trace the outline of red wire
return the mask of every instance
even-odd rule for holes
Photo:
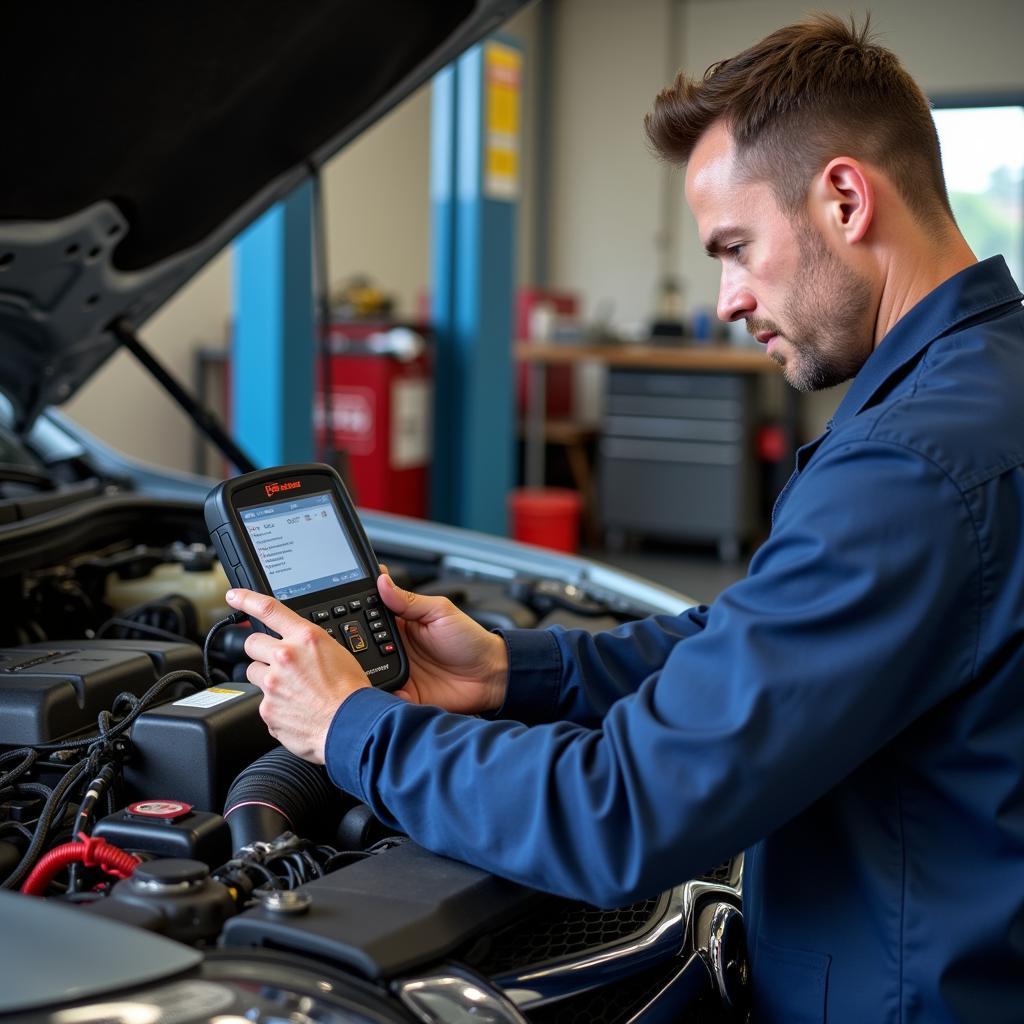
[[[19,890],[26,895],[42,895],[51,881],[62,869],[75,862],[81,862],[87,867],[97,867],[106,873],[119,878],[128,878],[140,862],[140,858],[124,851],[101,838],[79,833],[79,841],[63,844],[50,851],[41,858]]]

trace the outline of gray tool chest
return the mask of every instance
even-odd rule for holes
[[[600,506],[609,544],[621,544],[630,533],[685,540],[715,542],[724,559],[734,560],[757,524],[756,468],[753,455],[755,385],[750,375],[614,368],[610,370],[598,459]]]

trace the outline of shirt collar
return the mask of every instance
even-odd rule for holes
[[[872,353],[854,379],[829,426],[841,424],[860,412],[891,376],[913,359],[936,339],[966,321],[988,311],[1024,298],[1016,285],[1002,256],[994,256],[964,269],[944,282],[922,299],[892,327]]]

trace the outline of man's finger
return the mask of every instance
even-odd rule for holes
[[[246,667],[246,676],[248,681],[262,690],[265,678],[269,668],[264,664],[257,661],[253,661]]]
[[[269,664],[271,660],[274,647],[279,641],[263,633],[255,632],[247,637],[244,643],[244,649],[247,656],[251,659]]]
[[[307,621],[296,613],[272,597],[242,588],[235,588],[227,592],[226,599],[228,605],[255,618],[282,636],[286,636],[300,626],[308,625]]]

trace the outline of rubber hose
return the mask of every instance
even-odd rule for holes
[[[119,878],[127,878],[132,874],[140,861],[138,857],[100,839],[82,835],[79,842],[71,842],[58,846],[43,856],[36,865],[21,888],[22,894],[42,896],[50,882],[63,868],[75,863],[80,863],[99,868],[106,873]]]
[[[234,851],[254,842],[269,842],[286,830],[303,837],[329,832],[351,800],[330,781],[325,768],[305,761],[281,746],[263,755],[240,773],[230,787],[225,805],[224,816],[230,827]]]

